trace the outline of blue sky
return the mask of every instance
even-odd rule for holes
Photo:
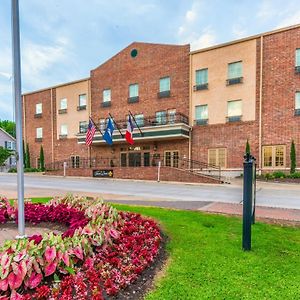
[[[25,92],[90,76],[88,72],[134,41],[180,44],[190,43],[193,50],[286,26],[300,23],[300,11],[299,0],[251,0],[152,0],[20,0],[20,9],[22,68],[22,90]],[[0,119],[13,119],[13,108],[11,80],[11,43],[10,0],[0,0]]]

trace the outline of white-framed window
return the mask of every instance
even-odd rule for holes
[[[87,104],[87,96],[86,94],[83,94],[79,95],[79,106],[82,107],[86,106]]]
[[[100,119],[100,127],[101,131],[104,131],[106,128],[106,119]]]
[[[65,136],[69,135],[68,134],[68,125],[66,124],[61,124],[60,129],[60,135]]]
[[[166,77],[160,78],[159,83],[159,92],[163,92],[170,91],[170,77],[168,76]]]
[[[242,116],[242,100],[238,99],[240,100],[234,100],[228,101],[227,106],[227,115],[229,118],[232,117],[238,117]]]
[[[203,85],[208,83],[208,68],[204,68],[206,69],[202,69],[196,70],[196,77],[195,82],[196,80],[196,85]]]
[[[42,114],[42,103],[37,103],[36,106],[36,114]]]
[[[273,145],[271,146],[263,146],[262,151],[263,149],[263,167],[266,168],[270,167],[271,168],[281,168],[285,167],[286,157],[286,149],[285,145]]]
[[[104,89],[103,92],[103,102],[110,102],[111,100],[111,89]]]
[[[296,110],[300,110],[300,91],[297,91],[295,94],[295,108]]]
[[[238,61],[238,62],[229,63],[228,66],[228,79],[232,79],[239,78],[243,76],[242,73],[242,61]]]
[[[226,168],[227,160],[227,153],[226,148],[216,148],[212,149],[208,149],[208,163],[211,165],[218,166],[222,168]]]
[[[166,111],[160,111],[156,112],[156,122],[160,125],[166,124],[167,120],[167,115]]]
[[[36,129],[36,138],[40,139],[43,138],[43,128],[41,127],[37,128]]]
[[[173,167],[178,168],[179,162],[179,151],[177,150],[169,150],[164,152],[164,160],[165,166]]]
[[[79,133],[86,133],[88,128],[88,122],[86,121],[80,121],[79,124]]]
[[[298,48],[297,50],[296,48],[295,55],[295,65],[296,67],[300,67],[300,48]]]
[[[135,120],[138,126],[140,127],[144,126],[144,115],[142,114],[138,114],[134,115]]]
[[[71,158],[71,167],[74,168],[79,168],[80,166],[80,156],[77,155],[69,157]]]
[[[4,144],[5,144],[4,148],[10,150],[16,150],[16,142],[12,141],[5,141]]]
[[[168,109],[167,111],[168,119],[168,123],[170,124],[174,124],[176,121],[176,109]]]
[[[129,98],[136,97],[140,96],[139,95],[139,85],[137,84],[130,84],[129,87]]]
[[[208,105],[206,104],[202,105],[195,106],[195,120],[198,121],[208,120]]]
[[[60,100],[60,109],[62,110],[67,109],[67,98],[64,98]]]

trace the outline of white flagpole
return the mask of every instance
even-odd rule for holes
[[[13,69],[13,84],[14,88],[13,90],[15,105],[16,131],[16,146],[17,168],[17,179],[18,201],[18,234],[17,238],[25,238],[25,227],[24,204],[24,176],[23,155],[23,151],[22,140],[23,136],[22,131],[22,112],[21,89],[21,75],[20,52],[20,43],[19,20],[19,4],[18,0],[11,0],[11,11],[12,33],[12,47]]]

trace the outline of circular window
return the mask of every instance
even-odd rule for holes
[[[137,49],[133,49],[132,51],[131,49],[131,57],[135,58],[136,57],[138,53]]]

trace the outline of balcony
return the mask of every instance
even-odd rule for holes
[[[171,94],[170,90],[165,90],[167,91],[162,91],[157,94],[159,95],[157,95],[159,99],[164,98],[169,98]]]
[[[176,114],[161,116],[153,116],[147,117],[145,116],[143,120],[138,118],[137,122],[143,134],[141,134],[135,124],[134,125],[133,137],[135,141],[150,141],[165,140],[184,139],[188,139],[190,130],[189,121],[187,116],[181,113],[174,113]],[[119,143],[126,143],[125,138],[126,137],[122,137],[116,127],[113,134],[114,144]],[[97,130],[93,141],[93,145],[101,145],[106,144],[102,137],[99,131]],[[115,120],[119,128],[123,135],[125,135],[127,124],[127,120]],[[78,144],[85,144],[85,133],[77,133]],[[97,124],[97,127],[104,131],[99,124]]]
[[[231,123],[238,122],[242,121],[242,115],[238,116],[230,116],[226,117],[226,119],[227,123]]]
[[[236,77],[238,78],[234,78],[228,79],[226,80],[226,84],[227,86],[237,84],[243,83],[243,77]]]
[[[300,66],[295,66],[295,72],[296,74],[300,74]]]
[[[193,91],[206,90],[208,89],[208,83],[204,83],[202,84],[197,84],[193,86]]]
[[[86,110],[86,105],[80,105],[78,106],[77,107],[77,111]]]
[[[111,101],[104,101],[106,102],[102,102],[101,105],[103,108],[107,107],[111,107]]]
[[[128,103],[134,103],[139,102],[139,96],[134,96],[136,97],[129,97],[128,99]]]

